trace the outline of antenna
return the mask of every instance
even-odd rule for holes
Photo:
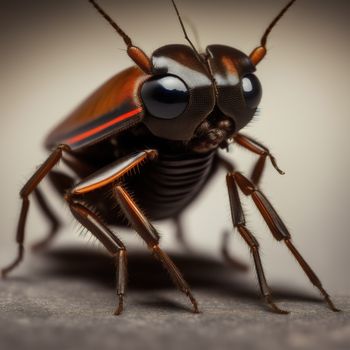
[[[151,74],[152,69],[152,65],[150,60],[146,54],[139,48],[133,45],[131,38],[123,31],[117,23],[113,21],[113,20],[99,5],[95,0],[88,0],[94,7],[102,16],[116,31],[123,39],[127,47],[127,52],[130,58],[147,74]]]
[[[182,29],[186,40],[187,40],[194,51],[197,57],[197,58],[205,67],[206,69],[206,65],[201,56],[192,42],[188,36],[188,35],[179,11],[175,2],[175,0],[171,0],[175,10],[180,23]]]
[[[292,0],[285,6],[270,24],[266,30],[265,30],[264,34],[261,39],[261,45],[253,50],[253,51],[250,55],[252,62],[256,65],[264,58],[267,52],[266,46],[267,40],[268,37],[272,30],[278,22],[284,15],[288,10],[294,3],[297,0]]]

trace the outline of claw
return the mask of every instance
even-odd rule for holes
[[[39,241],[35,243],[31,246],[31,250],[36,253],[40,252],[44,250],[49,247],[52,240],[54,239],[57,229],[56,227],[52,229],[50,233],[46,238]]]
[[[321,292],[323,295],[327,304],[329,305],[330,309],[334,312],[339,312],[343,311],[341,310],[337,308],[336,308],[326,291],[322,288]]]
[[[193,306],[193,311],[195,314],[199,314],[200,312],[198,306],[198,304],[196,300],[190,292],[189,293],[189,290],[187,294],[190,299]]]
[[[22,244],[18,245],[18,254],[15,260],[9,265],[1,270],[1,276],[3,279],[7,277],[8,273],[12,271],[22,260],[24,252],[24,248]]]
[[[273,312],[277,313],[278,314],[283,314],[285,315],[290,313],[289,311],[281,309],[273,302],[271,296],[267,296],[266,295],[265,300],[271,308]]]
[[[1,272],[1,277],[2,279],[6,279],[8,275],[8,274],[14,267],[13,265],[15,264],[12,264],[7,267],[2,269]]]
[[[120,316],[122,313],[124,309],[123,299],[123,295],[119,295],[119,302],[118,307],[114,313],[115,316]]]
[[[7,274],[4,268],[3,270],[2,268],[1,273],[1,279],[5,279],[7,276]]]
[[[275,157],[270,154],[269,153],[269,157],[273,166],[279,174],[283,175],[286,173],[280,169],[277,164]]]

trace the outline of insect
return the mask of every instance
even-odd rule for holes
[[[46,176],[65,200],[75,218],[99,240],[116,262],[116,272],[118,303],[114,314],[119,315],[123,312],[127,275],[127,250],[124,244],[109,227],[129,225],[146,243],[154,255],[166,268],[175,284],[189,299],[195,312],[199,312],[198,304],[183,276],[169,256],[160,248],[159,235],[151,221],[169,218],[179,218],[182,213],[203,189],[219,167],[224,167],[227,171],[226,179],[233,225],[248,245],[253,256],[261,292],[266,304],[275,313],[287,314],[274,302],[265,277],[259,253],[259,243],[247,226],[241,202],[241,195],[251,197],[276,240],[284,242],[313,284],[319,289],[325,301],[333,311],[338,311],[316,275],[292,243],[291,236],[285,225],[269,201],[259,188],[259,184],[267,158],[279,173],[284,174],[278,167],[275,159],[266,147],[239,132],[254,118],[262,96],[262,88],[255,74],[256,67],[267,53],[266,43],[270,32],[295,1],[290,1],[279,13],[264,32],[260,44],[249,56],[234,48],[221,45],[209,45],[204,53],[199,53],[188,36],[180,14],[174,0],[172,2],[186,39],[190,45],[169,45],[156,49],[150,58],[138,47],[134,45],[130,37],[108,15],[95,0],[89,0],[92,5],[123,39],[127,47],[127,53],[136,65],[114,76],[100,87],[47,136],[45,143],[46,148],[53,151],[20,191],[22,205],[17,231],[18,255],[12,264],[2,270],[4,277],[21,262],[24,254],[25,226],[30,202],[29,197],[34,194],[40,207],[52,224],[51,234],[36,247],[44,247],[58,231],[58,220],[47,204],[45,197],[38,186]],[[220,149],[226,149],[232,141],[259,156],[250,178],[237,171],[234,164],[220,157]],[[53,169],[61,159],[76,176]]]

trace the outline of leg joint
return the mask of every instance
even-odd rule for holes
[[[62,151],[69,151],[72,149],[66,144],[62,144],[58,145],[57,149],[60,149]]]
[[[250,231],[244,226],[241,225],[237,227],[239,232],[243,238],[252,250],[258,250],[259,248],[259,243]]]
[[[246,195],[250,195],[256,191],[257,190],[254,184],[239,172],[234,172],[233,175],[238,185],[242,192]]]

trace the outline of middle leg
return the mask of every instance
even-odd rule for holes
[[[76,199],[85,194],[92,192],[105,186],[111,186],[117,201],[124,215],[135,230],[147,244],[154,254],[162,263],[168,271],[174,282],[183,293],[187,295],[191,302],[195,313],[198,313],[198,305],[188,285],[179,270],[171,259],[159,246],[159,234],[153,226],[141,211],[124,187],[121,184],[121,178],[133,169],[146,160],[151,160],[157,157],[157,151],[153,150],[142,151],[119,160],[100,170],[96,173],[92,174],[72,188],[65,196],[67,201],[74,203]],[[84,227],[88,224],[84,220]]]
[[[74,217],[98,239],[111,255],[115,261],[117,272],[116,278],[117,282],[117,295],[119,299],[118,306],[113,315],[120,315],[123,310],[125,290],[126,289],[127,271],[127,252],[125,246],[121,241],[101,220],[98,216],[84,205],[75,200],[70,197],[66,197],[67,202]]]
[[[127,191],[121,186],[119,185],[115,187],[115,195],[120,206],[124,214],[134,229],[146,243],[153,253],[158,258],[169,273],[173,281],[180,291],[187,295],[191,302],[195,313],[199,313],[198,304],[191,291],[190,288],[179,270],[171,259],[159,246],[159,235],[154,227],[145,216]]]

